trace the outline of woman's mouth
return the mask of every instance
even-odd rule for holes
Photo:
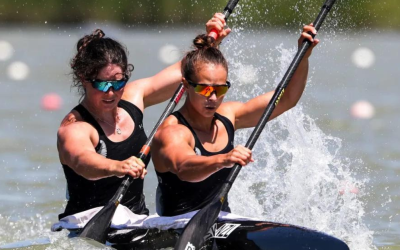
[[[217,108],[214,106],[205,106],[205,108],[209,110],[213,110]]]
[[[108,104],[109,104],[115,101],[113,100],[115,99],[103,99],[103,102],[107,103]]]

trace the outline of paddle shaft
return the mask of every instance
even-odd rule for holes
[[[235,164],[229,175],[221,187],[219,191],[211,203],[204,207],[194,216],[192,218],[186,226],[175,247],[175,250],[198,249],[204,243],[204,237],[213,225],[217,219],[222,206],[226,199],[226,197],[241,169],[241,164]],[[280,83],[278,85],[273,96],[267,106],[257,125],[254,129],[246,144],[247,148],[252,149],[275,108],[278,104],[280,99],[284,93],[284,89],[286,88],[304,56],[311,44],[307,39],[298,50],[293,60]],[[314,27],[318,31],[326,17],[336,0],[326,0],[319,14],[314,22]]]
[[[120,186],[114,195],[104,207],[87,223],[81,232],[79,236],[89,238],[97,241],[102,243],[106,243],[107,236],[112,219],[117,208],[122,199],[126,193],[133,180],[132,176],[127,175],[124,178]],[[142,148],[137,157],[144,162],[148,156],[150,149],[151,144],[155,134],[157,130],[161,124],[172,112],[181,98],[185,90],[182,83],[181,83],[155,126],[152,131],[147,140],[145,144]]]
[[[225,17],[225,21],[227,21],[227,20],[231,14],[233,10],[236,6],[239,1],[240,0],[230,0],[227,4],[222,13]],[[218,34],[216,30],[214,28],[213,31],[212,29],[208,35],[209,36],[213,37],[216,40],[218,38]]]
[[[154,137],[159,127],[163,122],[172,112],[175,108],[185,91],[182,83],[181,83],[162,114],[157,123],[150,134],[145,144],[141,149],[137,157],[144,162],[147,158],[150,151],[150,147],[152,143]],[[124,179],[116,193],[112,199],[116,204],[117,207],[127,190],[133,181],[132,176],[126,175]]]
[[[285,74],[283,78],[277,87],[274,94],[266,108],[256,127],[254,129],[252,133],[245,146],[250,149],[252,149],[258,139],[276,106],[278,105],[280,99],[283,95],[285,89],[289,83],[292,77],[302,60],[304,56],[311,44],[310,40],[306,40],[299,49],[296,54],[293,60]],[[336,0],[327,0],[323,6],[319,14],[314,22],[314,26],[317,31],[319,30],[327,15],[331,9]],[[230,174],[227,178],[226,182],[223,186],[220,193],[220,197],[225,196],[229,191],[234,181],[238,175],[241,169],[241,165],[235,164]],[[314,39],[315,35],[311,34]]]

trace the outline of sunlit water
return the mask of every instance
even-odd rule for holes
[[[400,249],[398,181],[400,151],[397,134],[400,114],[398,99],[400,74],[398,68],[400,35],[368,33],[352,36],[335,33],[328,27],[320,31],[321,44],[316,48],[310,61],[310,81],[298,106],[268,124],[253,150],[256,162],[242,170],[230,193],[231,202],[234,213],[280,222],[304,226],[326,232],[346,241],[352,250],[389,249]],[[1,30],[1,38],[13,45],[14,53],[10,59],[0,62],[0,96],[1,102],[0,143],[0,246],[28,249],[104,249],[104,246],[96,246],[80,239],[66,239],[66,232],[50,233],[50,227],[65,206],[65,182],[55,146],[58,125],[64,115],[79,102],[74,90],[70,91],[69,61],[73,54],[76,42],[82,35],[90,32],[95,27],[83,27],[76,29],[19,29]],[[298,36],[296,32],[255,31],[250,33],[237,29],[223,44],[223,50],[230,63],[230,76],[233,86],[226,99],[245,101],[257,95],[275,88],[294,55]],[[202,28],[179,32],[168,30],[126,30],[112,26],[104,26],[105,33],[123,42],[130,51],[130,60],[135,66],[134,79],[152,75],[166,66],[160,60],[158,51],[168,44],[180,48],[180,54],[188,50],[191,40]],[[376,108],[376,115],[367,121],[350,116],[350,106],[360,99],[369,101]],[[370,48],[375,54],[375,64],[366,69],[357,67],[352,61],[351,54],[361,46]],[[56,111],[45,111],[40,108],[40,99],[48,92],[58,93],[63,99],[62,109]],[[7,75],[7,68],[13,61],[22,61],[30,68],[26,80],[11,80]],[[154,195],[157,181],[151,164],[145,184],[148,207],[154,212]],[[165,104],[145,110],[145,126],[149,132],[162,112]],[[237,132],[236,143],[244,144],[251,133],[251,129]]]

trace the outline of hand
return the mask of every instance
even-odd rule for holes
[[[226,23],[224,18],[226,17],[221,13],[216,13],[206,24],[206,31],[208,35],[212,30],[215,30],[217,32],[218,36],[217,40],[216,41],[217,44],[221,43],[221,42],[231,31],[231,29],[229,28],[225,28]]]
[[[254,160],[252,157],[252,151],[244,146],[239,145],[235,147],[235,148],[225,155],[224,163],[224,167],[228,167],[229,168],[233,167],[233,165],[237,163],[241,165],[241,166],[245,166],[250,162],[254,162]]]
[[[129,175],[133,177],[134,179],[139,178],[145,179],[144,178],[147,173],[147,170],[145,169],[145,165],[140,159],[133,156],[121,162],[119,163],[121,164],[117,164],[116,168],[116,172],[115,174],[116,176],[121,178],[128,174]]]
[[[299,39],[298,38],[298,43],[299,49],[303,43],[306,39],[310,41],[311,43],[311,45],[304,56],[306,58],[308,58],[310,56],[313,49],[319,42],[319,40],[318,39],[314,39],[311,34],[317,35],[317,32],[312,23],[309,25],[307,25],[303,27],[303,30]]]

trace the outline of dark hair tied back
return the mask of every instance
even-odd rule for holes
[[[105,36],[105,33],[100,29],[96,29],[91,35],[87,35],[80,39],[77,45],[77,48],[78,52],[82,50],[85,47],[94,39],[99,39]]]
[[[203,64],[209,64],[222,65],[228,73],[228,67],[227,62],[222,53],[219,49],[214,38],[210,37],[205,34],[201,34],[196,37],[193,41],[194,50],[188,52],[182,60],[181,63],[181,70],[182,74],[186,79],[194,81],[197,73]]]
[[[193,41],[193,44],[195,48],[200,49],[214,48],[218,48],[218,46],[214,38],[206,35],[207,34],[200,34],[202,35],[198,35]]]

